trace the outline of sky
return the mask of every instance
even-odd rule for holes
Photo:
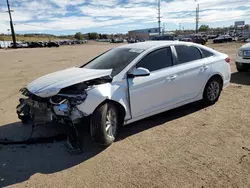
[[[84,33],[92,32],[105,33],[126,33],[130,30],[149,28],[158,26],[157,19],[157,4],[158,0],[8,0],[13,11],[13,20],[16,33],[49,33],[59,35],[73,34],[78,31]],[[165,30],[174,30],[179,28],[179,23],[186,29],[195,29],[195,9],[198,2],[200,6],[200,24],[207,24],[211,27],[220,27],[233,25],[235,21],[244,21],[250,25],[250,0],[165,0],[161,0],[161,23],[165,25]],[[9,17],[5,0],[0,0],[0,33],[8,33],[9,25]]]

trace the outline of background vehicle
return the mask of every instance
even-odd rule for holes
[[[239,72],[245,72],[249,70],[250,68],[250,43],[248,43],[240,47],[238,52],[236,56],[236,67]]]
[[[181,39],[180,40],[180,41],[191,42],[192,42],[192,39],[190,38],[183,38]]]
[[[218,37],[218,35],[208,35],[208,39],[214,39]]]
[[[219,43],[228,42],[232,42],[233,40],[233,38],[231,36],[227,35],[220,35],[220,36],[214,39],[213,42],[214,43]]]
[[[31,48],[43,47],[42,43],[36,42],[28,42],[28,47]]]
[[[93,140],[103,145],[108,146],[114,141],[120,127],[124,124],[128,124],[164,111],[172,109],[202,99],[206,105],[213,105],[219,99],[222,89],[229,84],[231,75],[229,62],[230,60],[227,55],[204,46],[192,43],[173,41],[151,41],[140,43],[130,44],[112,49],[90,61],[89,63],[80,67],[75,67],[56,72],[42,77],[29,84],[21,91],[26,98],[20,99],[20,103],[17,108],[18,116],[22,121],[28,118],[34,118],[33,121],[45,122],[56,121],[67,124],[72,125],[80,123],[83,118],[90,117],[90,130]]]
[[[112,43],[123,43],[123,39],[121,38],[114,38],[109,41]]]
[[[202,35],[202,37],[207,43],[208,41],[208,36],[206,35]]]
[[[47,46],[50,47],[59,47],[60,45],[56,42],[48,42]]]
[[[174,40],[174,36],[170,35],[159,35],[161,36],[156,36],[151,39],[153,40]]]
[[[192,42],[199,44],[205,45],[206,44],[206,40],[199,34],[194,34],[196,35],[191,35],[190,37],[192,40]]]

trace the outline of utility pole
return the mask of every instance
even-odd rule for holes
[[[9,1],[7,0],[6,0],[8,9],[7,13],[8,12],[9,13],[10,21],[11,35],[12,33],[13,47],[16,48],[17,47],[16,42],[16,40],[14,28],[12,19],[11,12],[14,12],[11,10],[10,9]]]
[[[161,35],[161,11],[160,13],[161,0],[158,0],[158,18],[157,16],[158,20],[158,26],[159,28],[158,27],[159,31],[159,35]]]
[[[165,33],[165,23],[163,23],[163,27],[162,32],[163,36]]]
[[[197,4],[196,11],[196,35],[198,33],[199,25],[199,4]]]

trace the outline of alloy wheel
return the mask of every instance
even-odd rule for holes
[[[207,92],[207,96],[210,101],[213,101],[217,99],[220,93],[220,84],[216,81],[212,81],[208,87]]]
[[[108,136],[113,137],[115,136],[117,127],[117,116],[115,111],[112,108],[108,110],[106,117],[106,131]]]

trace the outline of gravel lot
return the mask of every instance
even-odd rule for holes
[[[236,43],[210,45],[209,46],[219,51],[229,54],[231,59],[232,75],[231,85],[224,90],[218,103],[210,107],[205,108],[198,102],[167,112],[149,118],[127,126],[121,129],[121,134],[117,140],[111,147],[104,149],[93,143],[90,138],[88,133],[84,133],[84,153],[77,156],[72,156],[66,152],[63,146],[63,142],[48,144],[8,146],[0,146],[0,186],[19,187],[131,187],[224,187],[250,187],[250,149],[250,124],[250,73],[238,73],[235,68],[234,61],[237,50],[241,44]],[[31,127],[20,125],[15,110],[19,97],[18,90],[34,79],[45,74],[76,65],[83,64],[95,56],[106,50],[116,46],[118,44],[90,43],[85,45],[71,46],[63,46],[59,48],[0,50],[0,138],[6,138],[20,140],[28,137]],[[53,134],[60,131],[60,127],[53,125],[42,126],[35,129],[34,136]]]

